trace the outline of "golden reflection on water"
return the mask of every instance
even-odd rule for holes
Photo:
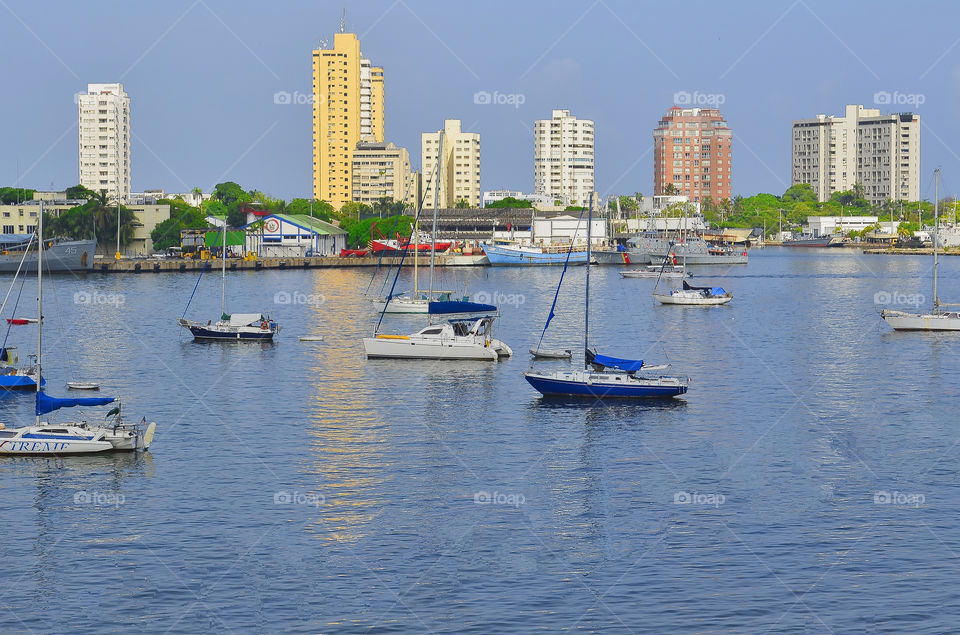
[[[325,498],[316,516],[306,527],[320,538],[336,542],[356,543],[368,534],[367,526],[378,513],[380,502],[368,494],[378,491],[390,466],[385,464],[385,424],[380,413],[368,406],[368,383],[364,371],[365,360],[360,349],[360,340],[365,334],[367,320],[355,318],[372,311],[363,293],[367,279],[351,271],[320,271],[313,276],[311,293],[324,295],[325,301],[309,308],[313,316],[311,335],[324,335],[325,343],[313,346],[317,362],[310,370],[310,376],[316,378],[313,392],[308,401],[309,458],[303,467],[303,472],[314,476],[317,492]],[[330,317],[337,315],[352,317],[340,320]],[[331,306],[335,302],[349,306]]]

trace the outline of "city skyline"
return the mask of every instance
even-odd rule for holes
[[[854,8],[811,2],[757,4],[718,33],[698,24],[686,25],[694,51],[678,56],[672,35],[654,27],[645,8],[611,1],[589,4],[559,3],[548,13],[502,3],[491,8],[465,7],[454,16],[434,2],[346,4],[346,30],[358,33],[365,56],[385,69],[385,139],[408,149],[417,148],[422,131],[439,129],[445,119],[462,119],[464,131],[481,133],[484,149],[481,189],[533,190],[533,123],[562,108],[596,122],[596,183],[599,193],[653,193],[653,145],[648,132],[671,105],[719,106],[734,133],[734,195],[783,191],[790,185],[790,122],[820,113],[837,114],[849,102],[890,112],[920,113],[925,139],[921,152],[921,196],[930,197],[929,174],[936,165],[944,168],[944,193],[955,193],[949,174],[960,171],[960,132],[952,128],[948,109],[960,91],[960,50],[941,8],[923,4],[894,24],[864,21]],[[3,183],[43,188],[64,188],[76,178],[76,106],[68,97],[95,82],[122,82],[136,104],[132,135],[133,191],[155,187],[183,191],[230,179],[286,199],[311,195],[311,81],[308,54],[339,30],[340,7],[295,7],[281,4],[272,12],[214,2],[103,10],[104,29],[117,35],[109,42],[92,42],[76,29],[44,23],[43,11],[25,3],[8,3],[0,49],[19,62],[10,68],[15,86],[43,85],[42,92],[0,104],[7,143],[0,170]],[[908,56],[897,43],[911,27],[930,34],[911,43]],[[483,37],[497,28],[512,47],[489,47]],[[799,60],[794,48],[812,36],[819,43]],[[720,17],[720,9],[704,3],[698,15]],[[64,18],[91,14],[64,4]],[[515,16],[509,25],[497,19],[498,8]]]

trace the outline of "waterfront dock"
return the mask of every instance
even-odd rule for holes
[[[227,258],[226,268],[231,271],[246,270],[332,268],[375,267],[379,263],[383,268],[400,264],[400,257],[349,257],[329,256],[325,257],[272,257],[249,260],[238,258]],[[110,273],[146,273],[197,272],[206,267],[217,269],[222,268],[222,261],[218,259],[147,258],[112,260],[97,258],[90,271]],[[437,255],[435,266],[484,266],[466,262],[461,258],[453,258],[442,255]],[[403,266],[412,266],[413,259],[408,255]]]

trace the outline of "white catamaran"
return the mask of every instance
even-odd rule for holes
[[[934,228],[933,243],[933,311],[928,313],[913,313],[896,310],[885,309],[881,312],[881,316],[894,330],[903,331],[960,331],[960,312],[954,311],[942,311],[940,307],[960,307],[960,303],[942,303],[938,296],[938,270],[939,214],[939,193],[938,188],[940,171],[937,167],[935,174]]]
[[[81,421],[60,424],[42,420],[41,417],[64,407],[84,406],[102,406],[116,401],[114,397],[92,398],[58,398],[47,396],[38,384],[36,391],[35,418],[33,423],[18,428],[8,429],[0,423],[0,455],[23,455],[40,456],[82,454],[101,452],[147,450],[152,442],[156,426],[155,422],[145,426],[146,420],[136,424],[127,424],[122,421],[120,404],[105,415],[111,422],[97,425]],[[38,310],[37,360],[36,365],[38,375],[42,375],[43,290],[43,213],[41,204],[38,222],[38,243],[40,247],[37,260],[38,288],[37,304]]]

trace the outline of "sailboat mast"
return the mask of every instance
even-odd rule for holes
[[[436,247],[436,230],[438,214],[439,196],[439,191],[441,180],[443,155],[444,131],[440,130],[439,135],[437,173],[437,177],[434,200],[434,210],[431,237],[430,282],[430,299],[433,300],[434,284],[435,251]]]
[[[418,263],[419,241],[419,220],[417,219],[412,227],[414,242],[414,273],[413,277],[414,287],[414,299],[419,295],[418,282]]]
[[[935,193],[934,216],[933,251],[933,302],[934,314],[939,313],[940,302],[938,296],[937,284],[938,280],[938,226],[939,222],[938,211],[939,195],[938,191],[939,177],[939,167],[935,171]]]
[[[37,262],[38,278],[38,283],[37,344],[36,383],[36,392],[38,396],[41,389],[42,377],[42,327],[43,323],[42,294],[43,248],[43,200],[39,202],[38,236],[38,258]],[[38,412],[36,415],[36,424],[40,425],[40,416]]]
[[[227,221],[225,216],[223,227],[223,244],[221,256],[222,262],[222,279],[221,302],[221,316],[225,314],[225,282],[226,260],[226,239]]]
[[[585,307],[584,340],[585,368],[589,368],[586,362],[586,354],[589,349],[589,299],[590,295],[589,291],[591,256],[593,194],[591,193],[589,197],[588,210],[587,243],[587,252],[585,292]],[[569,249],[573,249],[572,241]]]

